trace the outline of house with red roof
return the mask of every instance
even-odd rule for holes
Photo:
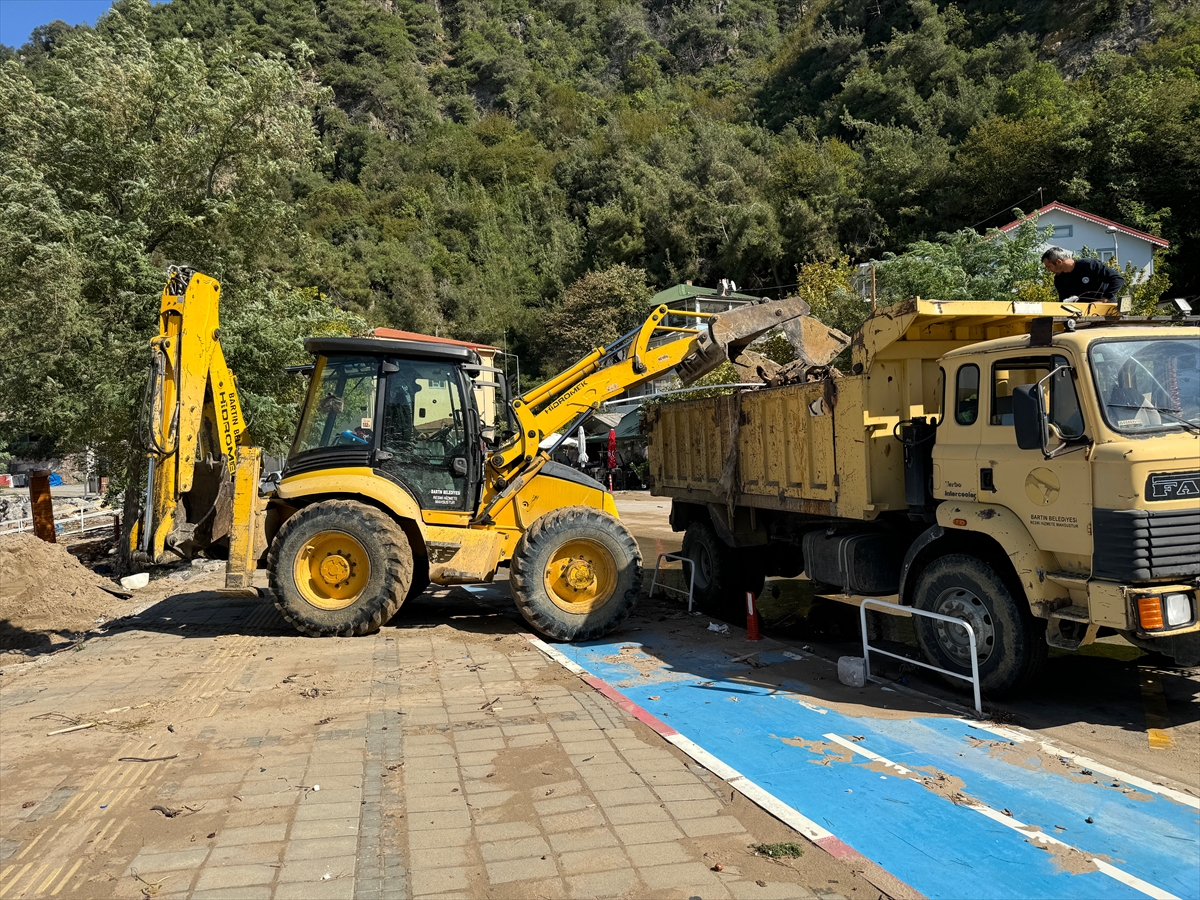
[[[1140,280],[1148,278],[1154,271],[1153,254],[1155,250],[1169,248],[1169,242],[1164,239],[1056,201],[1036,210],[1039,228],[1054,227],[1053,236],[1038,252],[1049,246],[1060,246],[1077,255],[1085,246],[1099,255],[1100,259],[1116,268],[1124,268],[1129,262],[1143,270]],[[1005,233],[1011,232],[1022,223],[1018,219],[999,229]]]

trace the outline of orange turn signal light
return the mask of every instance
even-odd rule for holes
[[[960,518],[953,519],[953,524],[960,527],[965,526],[968,524],[966,519]]]
[[[1138,609],[1139,619],[1142,630],[1147,631],[1160,629],[1164,628],[1164,623],[1161,598],[1156,596],[1138,598]]]

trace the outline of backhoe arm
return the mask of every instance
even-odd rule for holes
[[[152,364],[147,390],[143,437],[148,453],[147,493],[142,517],[131,533],[132,548],[145,561],[155,563],[190,556],[231,535],[234,525],[234,480],[241,467],[257,464],[258,450],[249,446],[234,377],[227,367],[220,344],[219,307],[220,285],[215,279],[188,269],[172,267],[161,298],[158,335],[151,340]]]
[[[758,298],[682,284],[655,295],[655,306],[643,324],[606,347],[597,348],[570,368],[513,400],[512,407],[520,433],[491,455],[481,518],[486,518],[516,479],[529,477],[528,467],[534,464],[539,442],[551,433],[567,433],[604,402],[675,369],[685,383],[691,383],[776,326],[807,315],[809,306],[797,298],[763,303]],[[717,314],[667,307],[669,301],[692,299],[747,300],[746,306]],[[666,326],[668,315],[697,321],[694,327]]]

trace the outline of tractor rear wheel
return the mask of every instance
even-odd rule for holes
[[[529,624],[542,635],[558,641],[594,640],[613,630],[628,616],[641,589],[641,554],[630,532],[615,517],[590,507],[569,507],[548,514],[534,522],[517,543],[511,565],[511,588],[519,611]]]
[[[314,636],[367,634],[376,631],[398,611],[409,590],[413,574],[413,558],[406,534],[395,521],[376,508],[350,500],[327,500],[303,508],[285,522],[273,541],[268,559],[270,584],[279,610],[287,621],[302,632]]]

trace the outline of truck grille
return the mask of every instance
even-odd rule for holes
[[[1130,582],[1200,575],[1200,509],[1166,511],[1093,509],[1094,554],[1093,561],[1093,577]]]

